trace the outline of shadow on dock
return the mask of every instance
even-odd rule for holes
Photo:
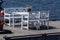
[[[55,29],[59,29],[57,28],[52,26],[48,26],[48,29],[47,26],[40,26],[40,28],[38,30],[46,30]],[[28,28],[32,30],[37,30],[36,28],[37,27],[34,27],[30,28],[32,27]]]
[[[58,29],[58,28],[51,26],[49,26],[49,29]]]
[[[9,30],[5,30],[5,29],[1,31],[0,30],[0,34],[12,34],[13,32]]]

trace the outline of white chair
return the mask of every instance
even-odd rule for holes
[[[47,26],[47,30],[49,27],[49,13],[47,12],[41,12],[40,15],[40,19],[41,25],[43,25]]]
[[[7,13],[4,15],[4,19],[6,20],[6,19],[10,22],[6,25],[9,25],[10,28],[11,24],[11,15]]]
[[[34,27],[38,30],[40,28],[39,23],[39,15],[40,17],[39,12],[33,12],[29,14],[29,21],[34,23],[30,24],[34,26],[31,27]]]

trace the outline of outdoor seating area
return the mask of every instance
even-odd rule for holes
[[[4,19],[8,19],[9,23],[6,23],[10,26],[9,27],[17,28],[17,25],[16,27],[14,26],[19,24],[21,26],[19,26],[22,30],[25,29],[29,30],[29,28],[36,28],[38,31],[41,27],[46,26],[46,29],[49,29],[49,11],[39,11],[35,12],[37,11],[33,12],[29,12],[25,9],[24,8],[22,12],[22,9],[16,8],[5,8],[4,10],[5,12]],[[18,21],[17,24],[14,22]],[[9,10],[9,11],[8,12],[8,10]],[[21,10],[21,11],[20,12],[20,10]]]

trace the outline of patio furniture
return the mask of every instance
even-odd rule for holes
[[[21,27],[21,29],[23,29],[26,28],[28,31],[29,27],[34,27],[35,26],[36,29],[38,30],[38,29],[40,29],[41,26],[42,24],[43,26],[47,26],[47,29],[49,28],[48,26],[49,26],[49,12],[48,11],[42,11],[42,12],[41,11],[39,12],[39,11],[32,12],[32,11],[30,12],[27,11],[26,9],[19,9],[19,8],[5,8],[4,10],[5,10],[5,16],[4,16],[4,19],[8,19],[9,23],[8,24],[9,24],[9,27],[11,27],[11,19],[12,19],[12,24],[14,29],[15,28],[15,22],[16,21],[15,18],[20,18],[20,24],[21,26],[20,27]],[[30,24],[30,22],[32,23]],[[17,16],[18,15],[18,16]],[[17,25],[17,24],[16,25]],[[29,24],[30,24],[30,25]],[[33,26],[32,26],[33,25]],[[17,27],[17,26],[16,27]]]
[[[49,28],[49,12],[45,12],[47,11],[43,12],[45,11],[41,12],[40,16],[40,20],[41,26],[45,27],[46,26],[48,30]]]

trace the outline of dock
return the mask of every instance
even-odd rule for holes
[[[4,26],[4,29],[9,30],[13,32],[12,34],[0,34],[0,39],[5,39],[2,37],[13,38],[14,40],[14,36],[16,38],[23,38],[32,37],[36,37],[44,35],[42,34],[47,34],[47,36],[56,35],[60,35],[60,21],[49,21],[49,26],[54,27],[52,29],[44,30],[22,30],[19,28],[14,28],[14,29],[11,27]]]

